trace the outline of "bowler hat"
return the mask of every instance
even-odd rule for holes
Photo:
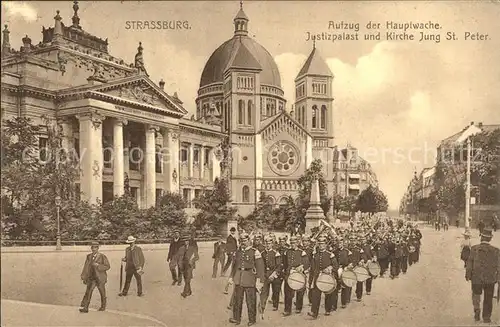
[[[482,237],[490,238],[494,237],[493,236],[492,232],[493,233],[492,229],[488,228],[487,228],[483,229],[483,230],[480,235]]]
[[[236,228],[235,227],[231,227],[230,230],[230,232],[235,232],[236,230]]]

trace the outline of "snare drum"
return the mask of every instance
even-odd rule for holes
[[[370,275],[374,277],[378,277],[381,271],[381,268],[378,262],[372,261],[367,264],[368,271],[370,274]]]
[[[356,266],[358,267],[354,268],[354,271],[356,275],[358,283],[359,282],[363,282],[370,278],[371,278],[371,276],[367,268],[366,268],[362,266]]]
[[[345,269],[342,273],[341,278],[342,282],[345,287],[351,287],[355,286],[358,280],[357,279],[356,273],[352,270],[348,269]]]
[[[292,290],[297,291],[304,289],[306,286],[306,278],[305,274],[300,273],[296,271],[292,271],[287,279],[287,282],[289,286]]]
[[[330,294],[331,293],[336,289],[337,285],[336,279],[333,275],[322,273],[320,273],[316,281],[316,287],[322,292],[326,294]]]

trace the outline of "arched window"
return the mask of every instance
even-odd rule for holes
[[[315,104],[312,108],[312,128],[317,128],[317,114],[318,114],[317,112],[318,110],[316,105]]]
[[[250,191],[249,187],[245,185],[242,189],[242,202],[248,203],[249,201],[250,203]]]
[[[248,100],[247,109],[247,119],[248,119],[247,123],[248,125],[252,125],[252,115],[253,105],[251,100]]]
[[[327,110],[326,106],[324,104],[321,108],[321,116],[320,123],[321,129],[325,129],[326,128]]]
[[[238,103],[238,122],[239,124],[243,124],[244,122],[244,102],[243,100],[239,100]]]
[[[286,208],[288,204],[287,198],[286,197],[282,197],[279,201],[278,205],[279,205],[280,208]]]

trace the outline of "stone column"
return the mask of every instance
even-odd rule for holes
[[[162,129],[163,139],[163,166],[164,186],[164,190],[168,192],[173,192],[178,193],[179,191],[179,135],[178,131],[170,129],[166,128]]]
[[[145,208],[149,208],[155,206],[156,198],[156,179],[155,162],[156,152],[155,135],[157,131],[157,127],[150,125],[146,125],[145,150],[144,170],[145,184]]]
[[[105,117],[95,113],[89,113],[76,116],[79,120],[79,136],[81,173],[80,178],[80,189],[82,193],[82,200],[87,201],[92,204],[96,204],[98,200],[102,200],[102,177],[103,165],[102,132],[102,122]]]
[[[123,119],[114,119],[113,124],[113,192],[114,196],[119,197],[124,194],[124,182],[125,178],[124,169],[124,147],[123,126],[127,124],[127,121]]]
[[[188,147],[188,174],[189,178],[193,178],[194,158],[194,156],[193,151],[194,151],[192,142],[190,143]]]
[[[203,180],[204,176],[204,164],[205,166],[204,157],[204,147],[202,146],[200,146],[199,151],[199,176],[200,180]]]

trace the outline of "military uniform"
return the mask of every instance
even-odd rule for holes
[[[365,282],[366,284],[366,291],[368,295],[371,293],[372,284],[373,278],[371,277],[364,282],[357,282],[355,291],[357,300],[361,300],[362,299],[363,291],[363,286]],[[363,245],[359,252],[360,252],[360,258],[363,263],[363,265],[365,265],[370,261],[373,259],[373,255],[371,246],[367,244],[366,244],[364,245]]]
[[[311,241],[309,236],[304,236],[302,239],[302,249],[306,252],[309,262],[312,262],[313,254],[315,250],[315,246]],[[309,304],[312,304],[312,296],[311,292],[308,292],[308,298]]]
[[[231,278],[235,285],[234,290],[233,318],[230,319],[230,322],[239,324],[241,320],[243,300],[244,295],[246,298],[246,302],[248,311],[249,325],[256,324],[257,303],[256,292],[256,284],[257,278],[262,281],[264,281],[264,265],[261,253],[256,249],[250,246],[243,248],[236,250],[235,259],[232,266],[231,274]],[[244,234],[240,237],[244,240],[249,238],[249,236]]]
[[[309,268],[309,261],[306,252],[301,249],[297,247],[296,249],[288,249],[284,258],[285,284],[284,288],[285,304],[285,310],[284,315],[287,316],[291,314],[292,302],[295,292],[296,294],[296,311],[297,313],[301,312],[303,305],[303,300],[305,289],[297,291],[292,290],[288,284],[287,279],[289,277],[291,270],[294,270],[299,267],[302,267],[303,271],[307,271]],[[292,237],[290,242],[298,242],[297,238]]]
[[[395,278],[398,277],[401,269],[401,259],[403,255],[403,248],[399,240],[397,240],[392,243],[391,243],[389,248],[390,256],[390,274],[391,278]]]
[[[342,270],[346,269],[351,262],[351,257],[352,253],[346,248],[342,247],[344,248],[339,248],[337,255],[336,254],[339,265]],[[346,306],[350,301],[351,293],[353,288],[343,285],[341,289],[341,302],[342,308],[345,308]]]
[[[278,310],[279,300],[280,295],[281,281],[280,277],[282,272],[282,268],[283,268],[281,255],[279,251],[272,249],[268,250],[266,249],[261,253],[263,258],[265,273],[265,278],[263,288],[260,295],[261,297],[261,309],[263,313],[271,288],[272,292],[272,296],[271,298],[273,306],[274,311]]]
[[[401,270],[403,274],[406,274],[408,267],[409,248],[408,242],[407,241],[403,241],[401,244],[402,249],[401,266]]]
[[[389,266],[389,246],[386,240],[380,240],[377,245],[376,248],[377,260],[379,264],[381,269],[380,273],[380,277],[383,277]]]
[[[320,273],[327,270],[327,273],[332,274],[338,280],[338,271],[339,265],[333,253],[327,250],[319,250],[319,249],[313,252],[313,257],[311,263],[311,269],[309,283],[311,288],[309,292],[311,294],[312,306],[310,316],[317,319],[321,298],[321,293],[316,284],[317,279]],[[329,294],[325,294],[325,314],[328,315],[333,311],[333,299],[338,296],[337,287],[334,292]],[[321,243],[326,242],[326,238],[317,240]]]

